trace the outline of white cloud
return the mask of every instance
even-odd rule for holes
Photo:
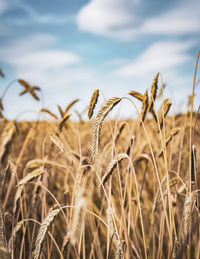
[[[134,18],[131,12],[132,8],[138,4],[138,1],[130,0],[93,0],[81,9],[77,17],[77,22],[80,29],[84,31],[88,31],[97,34],[117,37],[121,37],[130,25],[134,23]]]
[[[58,50],[53,48],[57,40],[56,38],[45,34],[38,34],[36,35],[31,35],[11,42],[0,48],[0,53],[1,61],[11,66],[16,78],[23,78],[32,84],[40,86],[43,91],[45,99],[45,106],[52,104],[65,104],[78,97],[82,97],[85,93],[85,88],[90,82],[93,73],[90,69],[83,67],[82,60],[80,56],[72,52],[64,50]],[[6,97],[7,102],[11,103],[14,97],[16,105],[6,109],[10,117],[11,118],[15,118],[16,114],[25,109],[32,109],[34,106],[36,111],[41,108],[42,102],[37,107],[32,105],[36,102],[28,95],[23,96],[22,103],[18,101],[18,93],[21,91],[20,86],[15,85],[13,86],[12,95],[9,91]],[[12,109],[16,106],[15,110]]]
[[[6,59],[7,63],[8,63],[16,67],[16,68],[20,68],[24,70],[30,69],[34,69],[36,68],[42,71],[47,70],[52,70],[56,68],[63,67],[73,64],[75,64],[80,61],[80,57],[75,54],[66,51],[50,50],[41,50],[37,51],[33,51],[29,54],[23,55],[22,56],[17,53],[13,56],[7,56]]]
[[[77,19],[77,24],[81,30],[118,39],[124,41],[133,39],[140,35],[154,34],[167,35],[183,35],[187,33],[196,33],[200,31],[199,0],[183,1],[179,1],[179,4],[172,10],[164,12],[159,13],[152,18],[151,18],[149,13],[148,18],[140,14],[140,20],[137,15],[137,9],[138,5],[142,9],[143,1],[119,0],[91,0],[88,4],[83,7],[78,14]]]
[[[193,41],[182,42],[178,41],[161,41],[153,44],[137,57],[124,65],[119,65],[119,68],[114,71],[115,76],[120,77],[131,86],[130,90],[135,90],[144,93],[147,88],[151,89],[150,88],[154,77],[157,72],[161,72],[161,76],[159,80],[159,87],[161,84],[161,78],[167,85],[164,96],[170,98],[173,102],[175,110],[179,109],[180,101],[187,101],[187,96],[191,95],[192,83],[192,75],[186,73],[186,74],[181,73],[179,70],[183,65],[192,63],[194,59],[191,55],[188,54],[189,50],[194,46],[195,42]],[[130,82],[132,82],[132,87],[130,83]]]
[[[185,1],[184,0],[183,5],[179,6],[175,9],[166,13],[159,15],[156,17],[149,19],[147,19],[141,27],[141,31],[146,34],[157,34],[176,35],[180,35],[188,33],[192,33],[199,32],[200,30],[200,25],[199,6],[199,2],[195,0],[191,0],[193,1]]]
[[[11,59],[13,55],[13,57],[20,56],[31,53],[31,51],[34,51],[48,48],[57,42],[57,38],[51,35],[37,33],[39,34],[32,34],[16,39],[12,39],[3,46],[1,45],[0,51],[1,55],[1,56],[4,60],[9,58]]]
[[[64,84],[72,80],[78,80],[81,78],[86,78],[88,74],[85,70],[80,71],[81,57],[75,53],[69,52],[65,50],[56,50],[52,49],[52,45],[58,40],[50,35],[38,34],[36,35],[32,35],[8,44],[0,49],[1,60],[6,63],[10,65],[15,69],[17,77],[21,77],[25,79],[40,83],[52,87],[63,87]]]
[[[116,72],[119,75],[138,78],[138,77],[142,77],[146,75],[151,75],[156,72],[168,73],[172,71],[187,62],[191,60],[191,56],[187,52],[194,46],[195,42],[190,41],[186,42],[162,41],[156,43],[152,45],[137,58],[125,65],[118,69]]]

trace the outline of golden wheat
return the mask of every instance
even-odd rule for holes
[[[144,95],[143,95],[140,93],[136,91],[130,91],[129,94],[130,95],[141,101],[143,101]]]
[[[66,108],[64,112],[64,115],[68,113],[68,112],[74,104],[76,104],[79,100],[80,99],[76,99],[72,101]]]
[[[168,137],[165,142],[165,147],[167,147],[170,142],[173,138],[175,136],[182,130],[178,127],[179,128],[176,128],[172,129]],[[162,150],[161,150],[158,155],[158,157],[161,157],[163,155],[164,151]]]
[[[123,159],[128,158],[128,155],[125,153],[121,153],[123,154],[118,154],[115,159],[112,160],[109,165],[107,169],[107,171],[105,175],[103,176],[102,181],[102,185],[106,185],[105,184],[109,179],[112,174],[112,173],[116,167]]]
[[[61,120],[59,124],[59,129],[61,132],[63,128],[65,124],[65,123],[70,117],[72,114],[65,114]]]
[[[160,126],[161,130],[163,127],[163,120],[167,115],[172,104],[172,102],[168,99],[167,98],[164,102],[163,107],[164,105],[163,110],[163,114],[161,109],[160,113]]]
[[[43,241],[46,234],[47,230],[51,223],[60,211],[60,209],[56,209],[51,211],[50,211],[46,218],[43,221],[41,226],[40,227],[36,240],[35,244],[35,248],[33,252],[33,257],[34,259],[38,259],[39,257],[40,251],[41,249],[41,245]]]
[[[51,116],[57,120],[58,118],[56,115],[49,110],[45,108],[43,108],[39,111],[46,113],[47,113]]]
[[[157,73],[157,74],[154,78],[151,89],[151,96],[150,98],[148,110],[151,111],[154,105],[154,104],[156,97],[158,86],[158,79],[159,73]]]
[[[148,107],[148,92],[147,89],[144,95],[142,103],[144,103],[142,105],[141,120],[144,122],[145,117],[147,113]]]
[[[93,125],[93,129],[92,146],[92,155],[93,161],[94,161],[98,152],[98,148],[100,141],[100,134],[103,121],[107,115],[113,108],[116,105],[123,99],[119,97],[114,97],[110,99],[109,99],[106,103],[99,111],[94,121]]]
[[[114,258],[117,259],[125,259],[125,255],[126,249],[127,248],[126,241],[124,240],[122,240],[119,244],[117,248],[117,250]]]
[[[88,118],[90,119],[92,117],[94,110],[95,107],[98,100],[99,94],[99,89],[96,89],[93,94],[91,98],[91,99],[88,111]]]

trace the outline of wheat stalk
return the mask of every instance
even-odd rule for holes
[[[5,224],[4,211],[1,199],[0,200],[0,241],[3,245],[4,243],[4,247],[6,245],[5,230]]]
[[[176,136],[181,130],[179,127],[177,128],[172,129],[168,137],[165,142],[165,146],[166,148],[174,136]],[[158,157],[161,157],[163,155],[164,151],[165,150],[161,150],[158,155]]]
[[[130,154],[135,140],[135,136],[133,136],[135,135],[131,136],[130,142],[127,148],[126,153],[129,157]]]
[[[161,196],[160,189],[158,189],[154,203],[152,210],[153,214],[155,212],[158,206],[158,204],[160,200]],[[165,193],[167,189],[167,184],[168,174],[164,176],[161,182],[161,188],[163,193]],[[169,183],[170,187],[171,188],[177,184],[178,183],[178,179],[179,178],[175,177],[171,179],[170,179]]]
[[[84,197],[80,197],[77,201],[75,212],[73,218],[72,226],[71,231],[69,234],[70,238],[70,242],[74,245],[78,243],[80,238],[81,233],[83,226],[85,216],[86,200]]]

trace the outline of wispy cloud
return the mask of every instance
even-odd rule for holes
[[[168,85],[165,91],[165,98],[168,97],[173,101],[175,109],[177,109],[181,101],[186,100],[186,96],[191,95],[192,83],[192,75],[187,73],[183,74],[181,71],[182,67],[187,64],[191,67],[190,64],[194,62],[194,57],[187,53],[196,45],[196,41],[188,41],[184,42],[178,41],[161,41],[151,45],[142,53],[136,58],[131,60],[124,65],[118,66],[118,69],[114,70],[114,74],[118,77],[124,78],[124,80],[132,80],[133,84],[133,90],[144,92],[148,88],[150,89],[153,78],[157,72],[161,72],[162,81]],[[160,85],[160,78],[159,83]]]
[[[191,60],[192,57],[187,53],[196,43],[192,41],[183,42],[167,41],[161,41],[156,43],[155,43],[149,47],[137,58],[131,61],[117,70],[116,73],[123,76],[132,77],[139,77],[147,75],[151,75],[157,71],[165,73],[171,71],[172,71],[182,65]]]
[[[19,10],[23,11],[25,15],[21,16],[12,16],[4,18],[4,21],[8,24],[14,25],[17,26],[28,26],[26,25],[32,23],[39,24],[49,24],[58,25],[63,24],[67,22],[75,20],[73,15],[60,16],[53,13],[55,12],[44,14],[45,13],[40,13],[34,8],[31,5],[20,0],[1,0],[0,3],[0,15],[4,13],[8,10]]]
[[[18,0],[19,6],[19,7],[27,13],[27,17],[22,19],[18,18],[18,24],[23,24],[24,20],[25,20],[28,22],[32,22],[44,24],[62,24],[67,22],[73,19],[73,16],[61,16],[50,14],[39,14],[34,8],[29,5]]]
[[[160,9],[152,18],[150,15],[146,16],[141,14],[139,19],[137,15],[138,7],[142,7],[144,5],[143,1],[119,0],[116,1],[112,0],[91,0],[88,4],[83,7],[78,14],[77,19],[77,24],[81,30],[118,39],[124,41],[133,39],[141,35],[153,34],[168,35],[180,35],[189,34],[200,31],[200,18],[198,10],[199,4],[198,0],[184,1],[179,1],[176,8],[160,13]]]
[[[50,35],[44,34],[38,34],[34,35],[28,35],[25,37],[15,40],[1,47],[0,50],[1,61],[10,66],[14,72],[16,78],[22,78],[35,85],[39,85],[42,89],[45,97],[45,105],[56,104],[56,103],[65,104],[77,96],[77,88],[78,90],[78,96],[84,96],[85,92],[86,92],[84,86],[90,83],[91,78],[93,78],[91,70],[83,66],[81,57],[75,53],[65,50],[59,50],[54,48],[58,39]],[[24,96],[22,101],[24,106],[28,109],[32,109],[33,101],[27,102],[27,96]],[[8,111],[12,116],[16,116],[16,113],[19,112],[20,108],[14,111],[10,108]],[[39,105],[37,109],[42,108]]]
[[[10,65],[15,69],[17,77],[22,77],[26,79],[40,82],[51,87],[58,87],[59,84],[61,88],[64,83],[68,82],[71,80],[79,80],[80,76],[80,71],[79,67],[81,62],[81,57],[74,53],[64,50],[57,50],[53,49],[53,45],[58,40],[50,35],[42,34],[37,34],[35,35],[30,35],[21,39],[19,39],[3,47],[1,47],[0,52],[1,60],[6,63]],[[82,77],[86,77],[82,72]],[[76,70],[77,74],[74,74]]]
[[[183,4],[179,6],[175,9],[163,14],[161,14],[156,17],[149,19],[147,19],[141,27],[141,31],[146,34],[150,34],[171,35],[179,35],[195,33],[200,32],[200,19],[198,7],[199,7],[199,1],[193,0],[191,1],[183,1]]]

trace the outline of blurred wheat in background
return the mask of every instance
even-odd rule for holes
[[[92,95],[90,102],[88,99],[88,121],[83,119],[80,114],[79,120],[73,120],[74,113],[72,109],[79,99],[72,100],[64,109],[58,104],[58,115],[45,107],[39,111],[46,115],[48,119],[35,121],[10,121],[4,115],[4,94],[1,99],[0,148],[0,179],[1,183],[0,204],[0,258],[103,258],[200,258],[199,227],[200,157],[200,129],[199,110],[193,111],[193,103],[197,73],[198,57],[194,77],[193,89],[187,113],[167,115],[173,103],[170,99],[165,99],[163,83],[159,79],[160,73],[156,74],[150,87],[143,94],[132,90],[127,97],[115,97],[105,100],[99,111],[95,105],[104,99],[102,93],[98,88]],[[123,111],[123,102],[130,102],[138,113],[138,119],[131,119],[124,120],[110,119],[110,115],[117,105]],[[37,86],[33,86],[21,78],[17,81],[25,88],[19,95],[30,94],[37,102],[41,97],[35,92],[42,90]],[[143,105],[140,113],[135,104],[135,98],[140,100]],[[156,103],[160,100],[161,106],[158,111]],[[2,78],[4,73],[0,69]]]

